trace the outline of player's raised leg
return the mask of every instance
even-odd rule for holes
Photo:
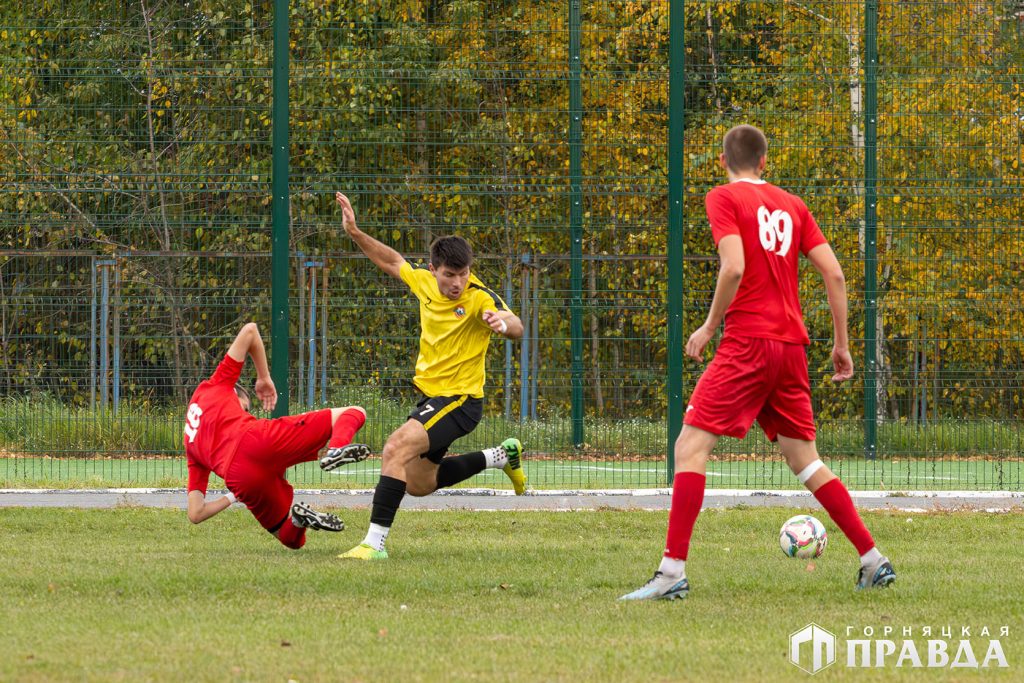
[[[332,433],[327,445],[326,455],[320,459],[320,467],[325,471],[329,471],[346,464],[356,463],[366,459],[370,453],[370,449],[366,444],[352,443],[352,439],[365,423],[366,419],[366,411],[357,405],[331,409],[332,417]]]
[[[719,437],[713,433],[685,424],[675,444],[675,459],[676,467],[665,551],[659,568],[645,585],[630,593],[622,596],[620,600],[639,600],[672,599],[686,597],[690,587],[685,572],[685,563],[694,526],[703,502],[705,483],[706,461]]]
[[[437,468],[435,489],[450,487],[462,482],[481,472],[485,469],[501,469],[511,480],[516,495],[524,495],[526,488],[526,479],[522,466],[523,446],[517,438],[507,438],[498,446],[480,451],[445,457],[441,460]],[[413,495],[427,495],[414,493]]]
[[[895,581],[896,574],[889,559],[881,554],[853,503],[851,496],[843,483],[820,459],[815,442],[789,438],[779,435],[778,439],[781,451],[792,471],[815,497],[840,529],[852,543],[860,556],[861,563],[856,584],[857,589],[885,587]]]

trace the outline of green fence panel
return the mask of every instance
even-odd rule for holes
[[[665,485],[669,299],[686,338],[706,315],[718,269],[702,196],[726,178],[717,161],[722,135],[738,122],[761,125],[770,138],[768,179],[804,197],[841,259],[848,279],[856,379],[838,387],[829,382],[832,321],[814,269],[804,271],[801,290],[812,341],[808,354],[821,453],[853,489],[1020,489],[1021,350],[1022,179],[1024,127],[1020,93],[1024,55],[1020,2],[682,2],[682,49],[674,82],[682,89],[680,191],[669,196],[669,1],[290,2],[287,256],[289,298],[288,411],[359,403],[371,413],[363,436],[377,452],[417,399],[410,383],[417,345],[416,307],[402,284],[380,273],[345,237],[333,193],[348,193],[363,229],[418,262],[435,236],[461,233],[477,251],[476,274],[520,314],[529,332],[521,343],[491,343],[484,422],[456,447],[469,451],[517,434],[527,446],[530,479],[542,488],[627,488]],[[242,323],[255,319],[271,338],[274,3],[51,0],[0,7],[0,474],[5,486],[182,486],[181,425],[187,395],[214,367]],[[798,488],[775,449],[755,427],[745,440],[724,439],[709,466],[709,485],[722,488]],[[326,475],[311,464],[291,474],[297,486],[367,487],[377,481],[379,458]],[[667,291],[670,200],[681,201],[681,290]],[[686,360],[681,369],[684,400],[703,367]],[[502,475],[483,475],[475,485],[508,487]]]

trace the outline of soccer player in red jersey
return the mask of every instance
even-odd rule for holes
[[[293,489],[284,476],[287,467],[315,459],[325,443],[329,448],[320,466],[327,462],[332,469],[339,462],[357,462],[369,456],[367,445],[351,443],[352,438],[365,422],[365,411],[357,406],[327,409],[275,419],[259,419],[249,414],[251,400],[238,382],[247,355],[252,357],[257,375],[254,392],[268,411],[276,405],[277,392],[269,373],[265,348],[256,324],[251,322],[243,326],[212,376],[200,384],[190,399],[184,432],[188,471],[188,519],[196,525],[226,509],[237,499],[246,505],[262,526],[289,548],[298,549],[304,545],[306,528],[328,531],[342,531],[345,525],[336,515],[316,511],[306,504],[292,501]],[[224,479],[229,493],[208,503],[205,499],[210,471]]]
[[[706,196],[706,210],[720,258],[720,269],[710,311],[704,324],[687,339],[686,355],[702,363],[704,350],[724,318],[726,327],[717,351],[693,391],[675,448],[675,473],[666,547],[660,567],[649,582],[621,600],[685,598],[690,587],[684,571],[691,535],[704,498],[706,461],[720,436],[743,437],[756,420],[770,440],[777,441],[790,469],[813,494],[862,556],[857,589],[880,587],[893,583],[896,575],[889,560],[881,554],[855,508],[846,487],[819,458],[811,402],[806,349],[809,343],[798,294],[798,255],[803,254],[823,276],[834,327],[833,381],[838,383],[853,377],[853,362],[848,348],[847,299],[844,274],[829,244],[801,199],[760,179],[766,163],[767,141],[760,129],[741,124],[726,133],[719,161],[728,173],[729,183],[712,189]]]

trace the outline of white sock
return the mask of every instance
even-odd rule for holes
[[[861,557],[861,564],[865,567],[872,566],[880,562],[883,558],[880,552],[877,548],[874,547],[863,555]]]
[[[485,457],[487,463],[485,468],[494,468],[498,469],[503,468],[508,464],[508,457],[503,447],[499,446],[493,448],[489,448],[482,451]]]
[[[365,538],[363,544],[368,545],[379,551],[384,551],[385,542],[391,528],[373,523],[371,523]]]
[[[685,560],[666,557],[663,557],[660,564],[659,569],[664,575],[674,577],[682,577],[685,573]]]

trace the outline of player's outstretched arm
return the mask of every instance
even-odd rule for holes
[[[273,411],[277,400],[277,392],[270,375],[265,347],[257,325],[253,322],[249,322],[242,327],[229,349],[228,354],[231,358],[239,362],[244,362],[247,355],[252,357],[257,376],[255,387],[256,396],[261,400],[264,409]]]
[[[483,321],[491,328],[494,333],[499,334],[510,339],[521,339],[524,329],[521,319],[516,315],[510,311],[505,310],[499,311],[491,310],[487,310],[482,313]]]
[[[722,321],[738,290],[745,268],[745,260],[742,241],[739,235],[730,234],[721,238],[718,246],[720,265],[715,291],[710,309],[704,324],[690,336],[685,347],[685,354],[695,360],[702,362],[704,350]]]
[[[853,364],[848,341],[848,303],[845,279],[841,266],[829,244],[825,243],[819,245],[808,252],[807,257],[822,276],[826,288],[827,296],[833,320],[834,332],[834,343],[832,357],[835,373],[831,379],[835,382],[840,382],[853,377]]]
[[[206,503],[204,494],[200,491],[194,490],[188,492],[188,501],[187,514],[190,521],[194,524],[199,524],[231,506],[235,498],[231,495],[221,497]]]
[[[343,212],[343,227],[350,238],[355,242],[371,261],[387,274],[400,280],[400,270],[405,261],[404,257],[400,253],[361,231],[356,224],[354,211],[348,198],[342,192],[336,192],[336,200]]]

